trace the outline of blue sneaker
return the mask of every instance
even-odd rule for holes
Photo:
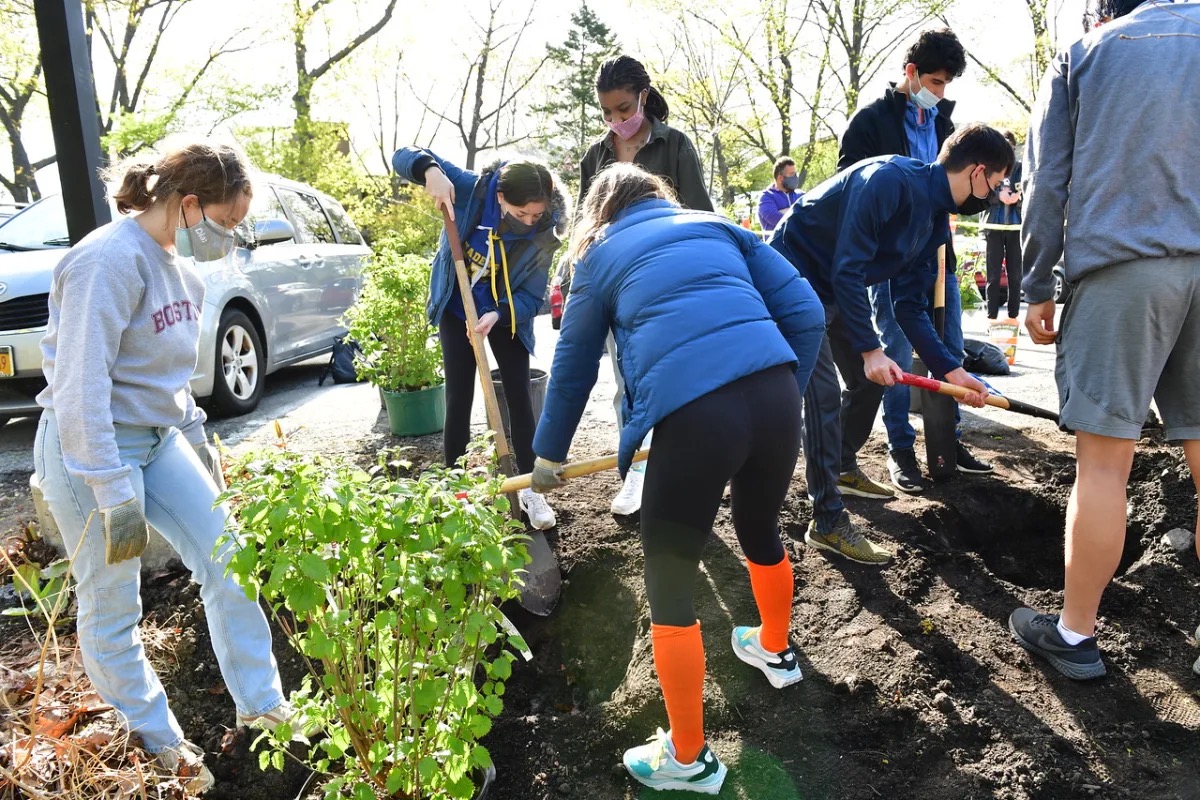
[[[669,735],[659,728],[656,734],[649,739],[649,743],[626,751],[623,760],[624,766],[631,776],[640,783],[654,790],[680,790],[714,795],[719,794],[728,769],[719,761],[705,743],[695,761],[689,764],[680,764],[675,758],[675,749]]]
[[[733,629],[731,644],[735,655],[742,661],[761,670],[774,688],[781,689],[799,682],[804,678],[798,664],[796,655],[791,645],[779,653],[771,653],[762,648],[759,638],[760,628],[740,626]]]

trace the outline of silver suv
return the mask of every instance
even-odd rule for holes
[[[335,338],[345,334],[341,316],[357,297],[364,265],[371,252],[339,203],[309,186],[273,176],[259,178],[250,212],[240,231],[241,244],[231,261],[196,265],[206,284],[197,366],[190,385],[196,398],[211,398],[211,405],[222,414],[239,415],[255,409],[261,396],[266,375],[282,367],[329,352]],[[34,397],[45,387],[39,345],[48,324],[48,300],[53,270],[69,246],[62,198],[54,195],[33,204],[0,225],[0,425],[13,417],[41,413]]]

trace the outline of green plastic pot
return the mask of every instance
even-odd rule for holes
[[[398,436],[419,436],[442,431],[445,423],[445,384],[439,385],[411,392],[394,392],[380,389],[380,393],[386,410],[391,434]]]

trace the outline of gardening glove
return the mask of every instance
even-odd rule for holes
[[[135,498],[113,507],[100,510],[106,547],[106,563],[115,564],[141,555],[148,544],[148,527],[143,511]]]
[[[537,457],[531,475],[531,488],[533,492],[541,494],[560,487],[565,483],[562,464]]]
[[[202,442],[193,446],[196,453],[205,469],[210,473],[219,491],[224,492],[227,488],[222,469],[219,451],[212,445],[207,442]]]

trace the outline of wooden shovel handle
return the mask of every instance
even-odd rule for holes
[[[455,271],[466,317],[466,326],[471,340],[486,408],[488,424],[495,434],[495,446],[502,466],[510,477],[516,472],[511,450],[506,438],[490,367],[484,347],[484,337],[474,332],[478,322],[478,317],[472,293],[461,242],[456,225],[444,207],[442,211],[445,230],[455,264]]]
[[[932,392],[950,396],[960,399],[964,398],[971,390],[953,384],[907,373],[903,373],[898,382],[907,385]],[[989,394],[984,401],[987,405],[1041,418],[1057,421],[1059,416],[1055,413],[1023,402],[1012,400],[1002,396]]]
[[[609,455],[591,459],[565,464],[563,468],[563,478],[575,478],[613,469],[617,467],[618,455]],[[523,474],[506,479],[502,485],[501,492],[506,494],[528,488],[531,484],[531,474]],[[643,449],[636,452],[633,458],[634,463],[645,461],[650,453],[650,449]]]

